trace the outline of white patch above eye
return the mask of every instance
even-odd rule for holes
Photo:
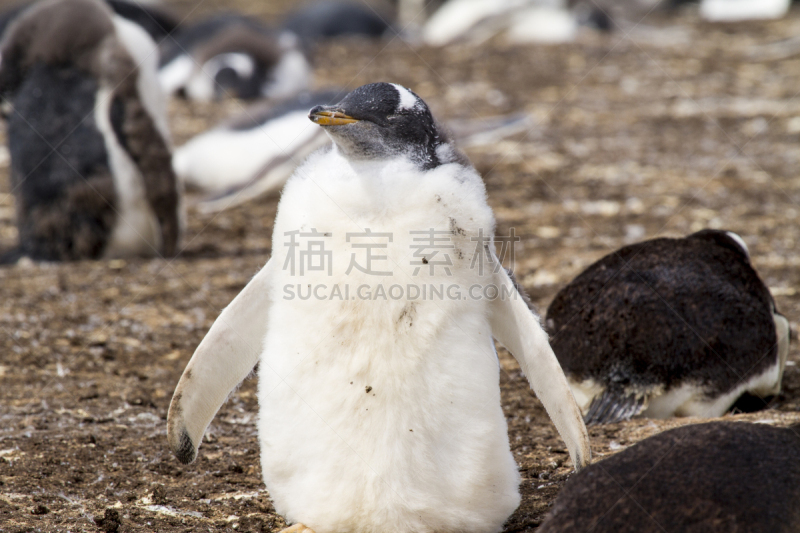
[[[741,247],[749,259],[750,255],[749,250],[746,244],[742,238],[737,234],[728,230],[727,235],[730,237]]]
[[[403,110],[410,110],[414,108],[418,102],[418,98],[410,91],[406,88],[396,84],[391,84],[395,87],[399,94],[400,100],[398,107],[398,111]]]

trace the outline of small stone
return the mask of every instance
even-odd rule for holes
[[[44,515],[49,513],[50,512],[49,508],[42,504],[38,504],[35,508],[31,510],[31,514],[34,515]]]
[[[99,528],[106,533],[117,533],[121,524],[121,518],[119,512],[115,509],[106,507],[104,517],[99,519],[95,517],[94,521]]]
[[[157,505],[166,505],[168,501],[166,488],[162,485],[157,485],[153,490],[152,501]]]

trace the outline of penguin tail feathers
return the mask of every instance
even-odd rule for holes
[[[25,254],[20,246],[12,249],[0,253],[0,266],[16,264]]]
[[[605,389],[602,394],[594,398],[584,419],[586,425],[589,426],[600,424],[615,423],[630,419],[643,411],[647,404],[648,395],[636,394],[626,394],[625,391]]]

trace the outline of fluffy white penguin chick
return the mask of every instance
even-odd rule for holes
[[[576,469],[591,461],[588,436],[578,408],[545,333],[493,253],[494,220],[480,176],[439,130],[426,104],[407,88],[378,82],[358,88],[336,105],[313,107],[309,118],[322,126],[335,143],[332,148],[315,153],[286,183],[274,227],[272,258],[220,315],[188,364],[174,394],[167,419],[170,448],[184,464],[194,460],[205,429],[229,394],[259,361],[259,431],[263,477],[277,511],[294,524],[288,531],[345,532],[498,532],[519,503],[519,474],[509,447],[506,421],[500,404],[499,369],[493,336],[514,354],[564,440]]]

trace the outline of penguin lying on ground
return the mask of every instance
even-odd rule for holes
[[[423,42],[431,46],[443,46],[457,42],[479,43],[505,31],[508,40],[513,43],[557,43],[573,41],[577,35],[579,25],[590,26],[602,30],[611,30],[612,22],[606,11],[598,7],[594,1],[558,0],[448,0],[425,23],[422,33]]]
[[[174,151],[173,166],[179,178],[186,184],[214,194],[216,204],[227,206],[232,203],[240,203],[280,187],[303,160],[314,151],[328,144],[329,140],[325,133],[308,121],[308,109],[317,105],[336,103],[344,92],[334,90],[303,94],[275,105],[254,107],[206,132],[199,134]]]
[[[719,417],[742,395],[747,392],[762,397],[779,393],[789,345],[789,322],[777,312],[772,296],[751,265],[746,245],[737,234],[716,230],[704,230],[680,239],[661,238],[627,246],[595,262],[556,295],[548,310],[546,323],[551,336],[551,342],[588,424],[615,422],[640,414],[650,417],[690,416]]]
[[[319,128],[308,122],[307,114],[310,107],[337,102],[346,91],[334,89],[301,94],[296,97],[273,104],[259,104],[207,131],[199,134],[174,151],[173,168],[184,184],[211,194],[197,205],[202,212],[213,212],[232,207],[279,189],[304,159],[315,150],[330,144],[330,138]],[[464,146],[492,144],[505,137],[525,131],[530,127],[530,120],[523,112],[506,116],[484,118],[453,122],[447,124],[458,144]]]
[[[598,533],[729,532],[770,533],[800,531],[800,425],[784,428],[740,422],[711,422],[672,429],[646,439],[611,457],[595,463],[569,479],[553,504],[551,512],[536,532],[542,533],[569,533],[587,531]]]
[[[11,186],[16,199],[19,247],[3,256],[2,262],[12,262],[22,256],[50,261],[134,255],[174,254],[179,236],[179,186],[171,168],[164,100],[154,76],[157,55],[153,41],[139,26],[113,14],[106,4],[93,0],[47,0],[36,4],[14,19],[0,46],[0,96],[12,105],[7,127],[11,160]]]
[[[439,129],[425,103],[411,91],[395,84],[377,83],[355,89],[337,105],[313,107],[309,116],[333,138],[334,148],[314,153],[286,184],[274,226],[272,258],[217,319],[185,368],[170,405],[167,428],[170,447],[183,464],[194,460],[205,429],[231,391],[259,363],[259,428],[262,474],[277,511],[296,524],[286,531],[347,532],[390,531],[401,532],[434,531],[497,532],[519,503],[519,474],[509,447],[506,421],[500,404],[499,367],[492,336],[513,352],[564,440],[576,469],[590,462],[588,437],[579,411],[542,328],[494,254],[494,220],[480,176]]]
[[[182,29],[166,41],[159,71],[159,80],[166,94],[178,93],[193,100],[209,101],[226,95],[246,99],[261,98],[286,98],[308,88],[311,80],[311,67],[296,35],[287,31],[277,31],[266,27],[257,20],[241,15],[229,13],[214,16]]]

